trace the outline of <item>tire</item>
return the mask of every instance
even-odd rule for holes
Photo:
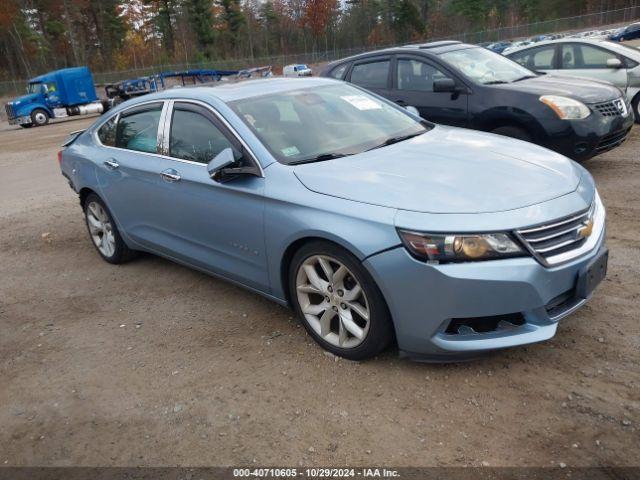
[[[124,242],[108,209],[104,203],[97,195],[92,193],[88,195],[84,202],[83,207],[86,225],[91,239],[94,246],[102,258],[109,263],[114,264],[120,264],[128,261],[135,257],[137,252],[128,248]]]
[[[49,116],[47,112],[43,109],[37,108],[31,112],[31,118],[33,126],[43,126],[49,123]]]
[[[379,289],[371,276],[356,257],[337,245],[322,241],[314,241],[304,245],[294,255],[289,266],[289,292],[294,309],[307,331],[321,347],[336,355],[352,360],[362,360],[370,358],[382,352],[394,338],[392,322],[387,306]],[[330,282],[325,267],[327,263],[329,271],[333,274]]]
[[[635,123],[640,123],[640,93],[633,98],[632,103],[632,107],[635,118]]]
[[[492,133],[513,138],[529,142],[531,141],[531,135],[523,129],[519,127],[513,126],[503,126],[495,129],[490,132]]]

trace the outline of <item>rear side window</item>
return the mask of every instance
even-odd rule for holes
[[[345,72],[347,68],[348,64],[344,64],[334,68],[329,74],[330,77],[341,80],[344,76]]]
[[[116,132],[116,123],[117,115],[115,115],[105,123],[99,128],[97,134],[100,141],[103,145],[108,146],[115,146]]]
[[[350,80],[353,83],[366,88],[387,88],[390,62],[389,60],[382,60],[384,61],[379,61],[362,64],[358,64],[353,67]]]
[[[182,107],[177,106],[173,113],[170,137],[170,156],[177,158],[206,164],[224,149],[229,147],[234,148],[232,144],[218,128],[206,117],[188,107]]]
[[[548,47],[542,47],[530,49],[520,52],[516,52],[508,57],[523,66],[533,70],[545,70],[553,69],[555,46]]]
[[[127,112],[122,113],[119,120],[116,131],[116,147],[137,151],[149,153],[157,153],[157,136],[158,128],[162,107],[162,103],[158,103],[134,109],[131,113]]]

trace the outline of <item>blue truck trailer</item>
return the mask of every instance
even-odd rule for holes
[[[98,100],[91,71],[86,67],[75,67],[53,71],[29,80],[27,88],[27,94],[14,99],[5,106],[9,123],[13,125],[19,125],[24,128],[46,125],[50,119],[95,113],[102,113],[109,108],[110,102]]]

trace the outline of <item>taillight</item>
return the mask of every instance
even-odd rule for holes
[[[59,165],[61,165],[62,159],[62,150],[58,152],[57,156]]]

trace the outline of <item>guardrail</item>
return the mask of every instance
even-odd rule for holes
[[[469,43],[478,43],[492,41],[523,38],[546,33],[566,33],[580,30],[612,28],[637,21],[640,17],[640,5],[631,7],[545,21],[474,32],[461,32],[427,38],[423,41],[454,39]],[[383,45],[367,45],[346,49],[290,54],[281,54],[272,56],[210,61],[198,63],[165,64],[133,69],[104,72],[94,72],[94,80],[98,86],[115,82],[125,79],[152,75],[167,70],[209,69],[228,70],[239,70],[251,65],[284,65],[294,63],[303,63],[312,64],[330,61],[378,48],[394,46],[389,44]],[[0,81],[0,96],[14,95],[24,92],[28,79],[16,79],[7,81]]]

